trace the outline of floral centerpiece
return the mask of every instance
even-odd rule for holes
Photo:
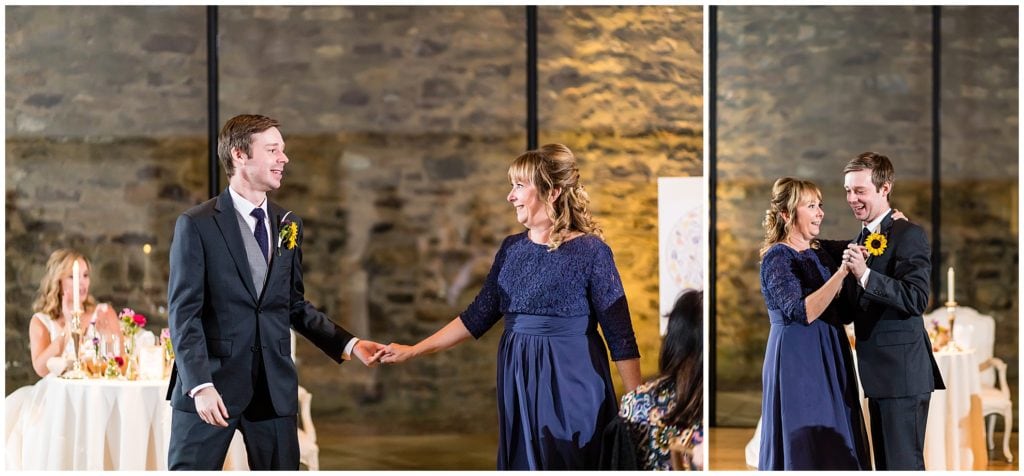
[[[129,379],[134,380],[137,372],[137,358],[135,338],[139,331],[145,326],[147,321],[145,316],[137,313],[130,308],[124,308],[118,315],[121,329],[124,339],[126,358],[124,375]]]
[[[169,360],[174,360],[174,352],[172,344],[170,334],[170,330],[167,328],[163,328],[161,332],[160,338],[162,343],[164,347],[165,357]]]
[[[933,352],[937,352],[948,345],[950,341],[950,332],[949,328],[943,325],[936,319],[932,319],[930,325],[931,326],[926,326],[928,335],[931,341]]]
[[[122,332],[126,340],[134,340],[135,335],[146,325],[147,321],[145,316],[137,313],[133,310],[129,308],[124,308],[118,315]],[[126,347],[128,345],[126,341]]]
[[[111,355],[107,361],[107,365],[104,372],[104,376],[107,378],[118,378],[121,374],[121,368],[124,364],[124,360],[122,356],[118,355]]]
[[[163,348],[164,364],[164,377],[168,377],[170,374],[175,356],[170,335],[170,331],[169,328],[162,328],[160,336],[160,340]]]

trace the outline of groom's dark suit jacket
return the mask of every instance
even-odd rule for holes
[[[297,373],[290,355],[290,327],[295,329],[340,364],[345,344],[353,337],[305,300],[301,265],[302,221],[292,213],[286,219],[299,225],[298,247],[287,249],[284,242],[278,250],[279,227],[287,211],[272,202],[268,203],[271,260],[262,294],[255,288],[232,198],[226,188],[220,195],[187,211],[177,219],[170,254],[170,272],[168,296],[171,336],[176,356],[167,396],[174,409],[195,413],[194,401],[187,393],[198,385],[211,381],[222,396],[229,415],[238,416],[248,406],[254,395],[254,367],[261,358],[273,410],[277,416],[295,415],[297,411]]]
[[[854,322],[859,373],[865,396],[872,398],[890,398],[917,395],[945,388],[931,349],[931,344],[923,324],[922,315],[929,304],[930,250],[923,228],[906,220],[893,220],[890,212],[881,223],[878,232],[887,237],[887,247],[880,256],[868,256],[867,264],[871,272],[865,289],[857,283],[857,278],[851,273],[844,283],[843,295],[847,302],[842,311],[844,323]],[[842,256],[834,256],[839,263]]]

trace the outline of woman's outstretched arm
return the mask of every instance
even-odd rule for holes
[[[452,321],[429,337],[412,346],[392,343],[384,347],[384,356],[379,360],[384,363],[400,363],[422,354],[428,354],[448,349],[466,340],[472,336],[460,317],[456,316]]]

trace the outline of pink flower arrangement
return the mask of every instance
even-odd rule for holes
[[[123,334],[127,337],[131,337],[138,333],[141,328],[145,326],[147,321],[145,316],[137,313],[133,310],[129,308],[124,308],[118,315]]]

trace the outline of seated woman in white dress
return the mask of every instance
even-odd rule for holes
[[[80,269],[79,296],[82,313],[80,325],[83,336],[92,323],[99,335],[116,337],[113,341],[122,342],[119,323],[112,307],[107,303],[97,304],[89,293],[91,268],[88,259],[77,251],[69,249],[58,249],[50,255],[33,307],[35,314],[31,317],[29,333],[32,367],[41,378],[51,373],[59,374],[64,368],[68,360],[73,358],[74,350],[70,326],[74,296],[72,271],[74,262],[78,260]]]
[[[94,298],[89,294],[91,269],[89,261],[79,252],[68,249],[60,249],[53,252],[48,259],[44,276],[41,281],[33,308],[35,313],[30,320],[29,329],[31,358],[34,371],[41,377],[60,374],[74,356],[74,349],[69,325],[74,304],[73,275],[73,262],[78,261],[80,270],[79,289],[79,298],[82,310],[81,327],[84,336],[92,323],[100,336],[108,336],[110,342],[123,342],[120,325],[110,304],[96,304]],[[42,407],[30,406],[37,401],[33,392],[38,386],[30,385],[18,389],[5,398],[5,422],[6,470],[42,469],[38,458],[31,457],[32,448],[24,446],[25,439],[33,430],[36,419],[31,416]]]

